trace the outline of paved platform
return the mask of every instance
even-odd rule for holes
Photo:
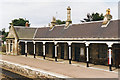
[[[72,64],[68,64],[68,60],[65,60],[59,59],[58,62],[55,62],[54,59],[50,58],[46,58],[46,60],[43,60],[43,57],[32,58],[34,57],[32,56],[27,56],[29,57],[21,56],[16,56],[6,55],[2,55],[2,60],[4,60],[15,63],[23,65],[25,65],[39,69],[40,69],[51,72],[58,74],[64,75],[67,76],[74,78],[118,78],[118,74],[117,70],[111,71],[113,72],[108,71],[108,67],[104,66],[96,65],[98,66],[96,66],[92,64],[90,66],[92,67],[87,68],[85,63],[81,63],[75,62],[73,60]],[[99,68],[100,67],[102,68]]]

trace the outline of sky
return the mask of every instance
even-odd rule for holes
[[[82,19],[86,18],[87,13],[91,13],[95,12],[102,13],[105,15],[107,7],[111,9],[111,14],[113,17],[113,19],[118,19],[118,4],[119,0],[0,0],[0,29],[1,31],[3,27],[4,28],[8,31],[10,26],[9,23],[14,19],[23,18],[29,20],[31,25],[29,26],[34,27],[40,27],[47,26],[51,21],[53,16],[57,17],[56,18],[56,19],[65,20],[67,19],[67,9],[66,9],[69,5],[71,8],[71,17],[73,24],[81,23],[80,22],[80,20],[84,20]]]

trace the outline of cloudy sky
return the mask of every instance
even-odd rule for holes
[[[48,23],[50,23],[53,16],[55,16],[57,19],[66,20],[66,15],[67,11],[66,10],[67,6],[70,6],[72,10],[72,15],[71,13],[73,23],[80,23],[80,19],[81,20],[86,17],[86,14],[89,13],[97,12],[105,14],[106,13],[106,9],[109,8],[111,9],[111,13],[113,17],[113,19],[118,19],[118,1],[120,0],[0,0],[0,30],[5,27],[8,32],[9,22],[10,24],[11,20],[21,18],[25,18],[29,20],[31,24],[31,27],[39,27],[48,25]]]

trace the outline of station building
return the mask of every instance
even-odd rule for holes
[[[25,27],[21,26],[15,26],[11,25],[6,41],[6,52],[7,54],[18,55],[25,55],[25,56],[29,55],[33,55],[35,59],[36,56],[43,56],[44,60],[46,56],[47,57],[54,58],[56,62],[58,58],[60,59],[64,59],[69,60],[70,65],[72,60],[75,61],[86,62],[88,68],[90,63],[102,65],[109,65],[109,69],[111,70],[111,66],[114,66],[118,68],[120,64],[120,45],[119,41],[120,39],[119,26],[120,20],[112,20],[112,17],[110,13],[110,9],[107,9],[106,11],[106,15],[104,16],[104,20],[102,21],[86,22],[78,24],[72,24],[71,15],[71,9],[69,6],[67,9],[67,17],[66,24],[64,25],[56,25],[56,20],[54,16],[50,26],[48,27],[41,27],[37,28],[33,27],[29,27],[27,22]]]

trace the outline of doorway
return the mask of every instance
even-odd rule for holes
[[[61,44],[61,59],[64,59],[64,44]]]
[[[120,48],[115,48],[115,64],[116,68],[120,68],[120,65],[119,67],[120,63]]]

